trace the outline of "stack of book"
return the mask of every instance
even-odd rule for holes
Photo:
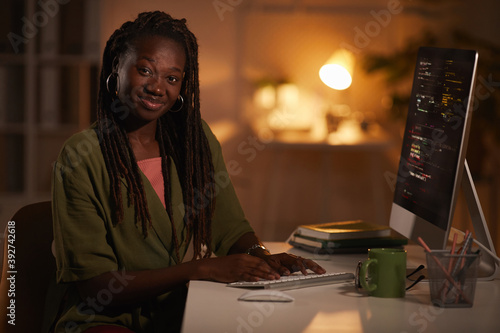
[[[383,226],[360,220],[353,221],[346,221],[318,224],[300,225],[291,235],[287,241],[292,246],[316,253],[324,254],[345,253],[361,253],[366,252],[369,248],[388,247],[401,247],[407,244],[408,240],[401,236],[394,235],[389,226]]]

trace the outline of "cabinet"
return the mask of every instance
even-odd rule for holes
[[[0,224],[2,232],[7,221],[20,206],[37,201],[50,198],[52,166],[62,144],[70,135],[88,126],[95,114],[100,57],[99,32],[99,2],[95,0],[4,0],[0,14],[0,104]]]

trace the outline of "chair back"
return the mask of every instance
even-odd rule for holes
[[[53,237],[51,202],[47,201],[24,206],[15,213],[6,229],[4,244],[2,273],[0,283],[0,332],[10,333],[15,332],[41,332],[44,311],[45,299],[50,281],[55,275],[56,265],[51,249]]]

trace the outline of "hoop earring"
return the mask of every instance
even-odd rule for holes
[[[180,94],[177,99],[176,103],[175,102],[173,106],[175,106],[175,103],[176,105],[178,100],[179,101],[180,99],[180,104],[181,104],[178,108],[174,109],[169,109],[170,112],[176,112],[180,111],[183,107],[184,101],[182,96]]]
[[[120,86],[118,73],[114,72],[110,73],[106,80],[106,86],[107,90],[110,94],[114,94],[115,97],[117,97],[119,93],[119,90]],[[110,91],[113,89],[110,89],[110,80],[112,77],[116,81],[115,83],[115,87],[114,91]]]

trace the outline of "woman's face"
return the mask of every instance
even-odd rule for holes
[[[184,72],[186,57],[183,47],[176,41],[159,36],[149,36],[135,41],[135,47],[120,58],[120,63],[118,71],[120,88],[118,95],[122,103],[129,106],[130,114],[125,121],[133,121],[137,126],[141,123],[148,123],[156,120],[170,109],[176,101],[180,93]]]

